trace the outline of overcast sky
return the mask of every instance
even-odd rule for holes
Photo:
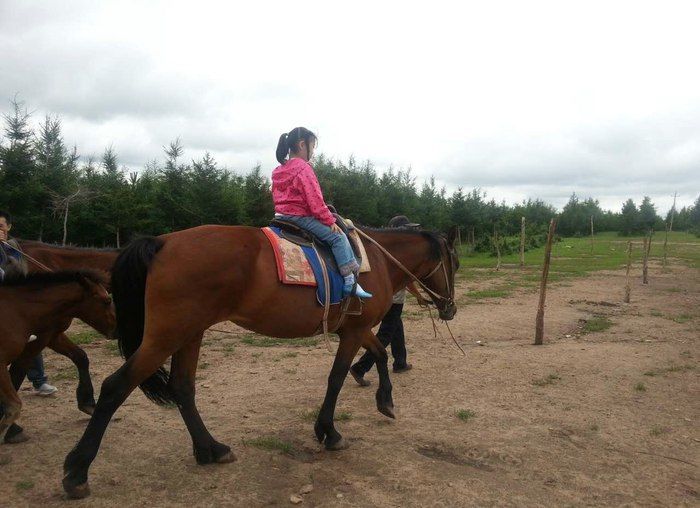
[[[38,118],[49,111],[62,117],[66,142],[77,144],[82,155],[99,154],[112,143],[124,164],[135,169],[162,155],[162,146],[180,136],[191,158],[209,150],[222,165],[245,173],[258,162],[269,172],[276,164],[274,153],[279,134],[301,124],[319,134],[321,151],[330,156],[373,160],[379,169],[410,166],[419,183],[432,175],[451,192],[458,186],[484,188],[490,197],[511,202],[538,196],[561,208],[573,190],[581,197],[596,196],[604,207],[617,210],[625,198],[650,195],[663,213],[671,206],[673,192],[679,192],[679,206],[691,204],[700,192],[700,66],[698,62],[700,8],[697,2],[589,1],[515,2],[369,1],[344,2],[305,0],[239,2],[23,1],[0,0],[0,111],[6,112],[16,92]]]

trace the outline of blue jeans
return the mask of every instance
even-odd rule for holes
[[[296,225],[303,229],[308,231],[330,247],[342,276],[346,276],[359,271],[359,266],[349,241],[345,234],[335,232],[328,226],[322,223],[313,217],[305,216],[278,215],[276,218]]]
[[[43,358],[40,352],[32,361],[32,365],[27,371],[27,378],[32,382],[33,386],[37,389],[47,382],[48,378],[45,374],[44,367]]]

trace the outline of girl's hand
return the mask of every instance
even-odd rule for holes
[[[339,234],[343,234],[343,232],[341,228],[336,224],[338,223],[333,223],[330,227],[332,231]]]

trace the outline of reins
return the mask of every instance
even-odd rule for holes
[[[19,247],[15,247],[11,245],[6,241],[2,239],[2,244],[10,249],[17,251],[24,257],[31,262],[40,268],[48,272],[54,272],[54,270],[45,265],[27,254]]]
[[[379,248],[382,253],[424,290],[429,294],[439,299],[449,303],[453,301],[453,296],[445,297],[428,288],[426,284],[409,270],[385,248],[382,245],[358,228],[354,228],[360,235]],[[426,279],[438,271],[441,266],[445,277],[446,286],[449,294],[452,295],[451,286],[445,265],[442,259],[431,272],[423,278]],[[465,357],[466,353],[456,340],[446,320],[444,322],[452,340]],[[429,315],[431,319],[436,339],[440,335],[430,308],[428,306]]]

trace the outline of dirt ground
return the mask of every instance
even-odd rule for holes
[[[368,375],[374,386],[360,389],[349,377],[340,395],[338,430],[352,442],[348,451],[324,452],[314,438],[310,413],[321,404],[332,359],[321,341],[315,346],[260,347],[242,342],[247,332],[225,324],[208,333],[201,360],[197,393],[200,412],[215,437],[232,446],[239,460],[229,465],[197,466],[191,452],[191,442],[177,410],[154,406],[136,391],[113,419],[91,471],[92,496],[70,506],[245,506],[290,505],[290,497],[310,483],[314,490],[303,495],[303,506],[554,506],[590,505],[699,506],[700,419],[700,272],[676,265],[665,273],[653,266],[650,284],[644,287],[635,273],[631,304],[622,304],[624,272],[606,272],[556,285],[548,292],[545,346],[532,346],[537,295],[532,289],[520,289],[507,297],[478,300],[461,306],[451,328],[467,352],[463,357],[447,338],[433,338],[430,320],[413,305],[408,305],[405,324],[412,372],[393,375],[397,420],[389,420],[375,410],[376,370]],[[0,467],[0,495],[4,506],[66,506],[60,485],[62,461],[82,432],[88,419],[75,407],[73,369],[66,360],[49,351],[45,358],[49,375],[61,391],[53,398],[39,398],[24,390],[21,423],[32,438],[28,443],[0,446],[0,456],[11,456],[11,462]],[[90,356],[96,388],[122,361],[102,338],[84,347]],[[584,322],[603,315],[613,323],[607,330],[587,333]],[[461,281],[460,292],[480,287],[484,281]]]

